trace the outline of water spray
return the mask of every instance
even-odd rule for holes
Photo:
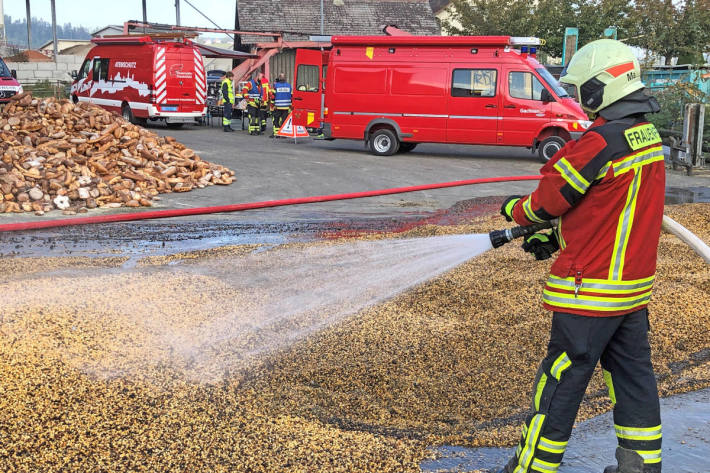
[[[539,223],[528,226],[519,226],[507,229],[498,230],[490,232],[489,235],[492,247],[497,248],[515,239],[528,236],[543,230],[551,228],[554,226],[554,221],[548,221]]]

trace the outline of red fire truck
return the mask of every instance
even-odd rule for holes
[[[296,59],[296,84],[293,95],[295,124],[315,128],[322,127],[325,138],[364,140],[373,154],[386,155],[413,150],[418,143],[449,143],[530,147],[545,162],[571,138],[579,136],[591,124],[578,104],[536,59],[537,38],[518,38],[506,36],[476,37],[372,36],[333,36],[331,49],[325,53],[317,50],[298,49]]]
[[[9,70],[2,58],[0,58],[0,104],[5,104],[9,102],[11,97],[15,95],[23,92],[23,86],[17,81],[15,70]]]
[[[203,60],[199,50],[191,40],[176,35],[164,34],[140,36],[109,36],[92,40],[96,45],[89,52],[71,87],[71,95],[74,101],[86,101],[122,114],[124,118],[133,122],[144,123],[148,120],[165,120],[170,127],[178,127],[187,122],[193,122],[205,116],[206,80]]]

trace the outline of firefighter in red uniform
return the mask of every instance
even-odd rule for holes
[[[267,118],[269,114],[269,110],[271,101],[271,89],[269,81],[263,73],[259,73],[259,80],[261,87],[261,103],[259,111],[260,128],[260,132],[263,133],[266,131],[267,125]]]
[[[657,473],[661,471],[661,422],[657,387],[650,356],[647,307],[655,277],[657,249],[663,214],[665,182],[664,157],[658,132],[643,114],[659,112],[657,100],[644,94],[638,62],[629,47],[615,40],[601,39],[584,46],[573,57],[560,81],[575,87],[581,106],[596,119],[579,140],[569,142],[540,170],[543,176],[536,190],[526,197],[508,197],[500,213],[523,226],[558,218],[555,232],[535,234],[524,242],[523,249],[544,260],[560,249],[543,293],[544,307],[554,312],[547,353],[533,382],[532,413],[527,417],[515,455],[499,473],[556,472],[560,464],[585,390],[599,360],[614,408],[613,414],[618,446],[615,453],[618,465],[607,467],[604,473]]]

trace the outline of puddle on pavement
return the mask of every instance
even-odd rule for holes
[[[675,473],[709,473],[710,467],[710,388],[661,399],[661,412],[663,424],[663,469]],[[611,413],[606,413],[583,422],[574,430],[558,473],[601,473],[606,465],[615,464],[614,455],[616,440]],[[482,448],[474,449],[452,446],[444,446],[436,449],[440,458],[423,462],[420,466],[425,473],[434,473],[464,472],[489,469],[495,471],[506,463],[514,452],[514,448]]]
[[[706,203],[710,202],[710,187],[689,187],[685,188],[677,187],[666,187],[665,205],[692,203]]]

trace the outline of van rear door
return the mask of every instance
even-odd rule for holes
[[[205,79],[201,56],[197,58],[198,52],[196,48],[180,45],[170,45],[165,48],[165,94],[158,95],[157,100],[161,112],[192,112],[200,110],[204,107],[204,87]],[[160,48],[156,48],[156,54],[160,55]],[[201,87],[198,91],[198,83]]]
[[[319,50],[297,49],[296,56],[295,85],[293,89],[293,123],[298,126],[303,126],[315,128],[320,126],[322,105],[324,95],[322,75],[323,57]]]
[[[521,66],[505,68],[505,77],[502,81],[506,90],[502,93],[503,111],[503,119],[501,125],[503,140],[506,145],[530,147],[542,128],[551,121],[551,103],[546,103],[541,100],[541,95],[545,87],[532,70]]]
[[[446,141],[450,143],[481,144],[496,144],[500,102],[499,83],[500,72],[495,64],[477,64],[472,68],[457,64],[453,64],[451,68],[451,85],[450,89]]]

